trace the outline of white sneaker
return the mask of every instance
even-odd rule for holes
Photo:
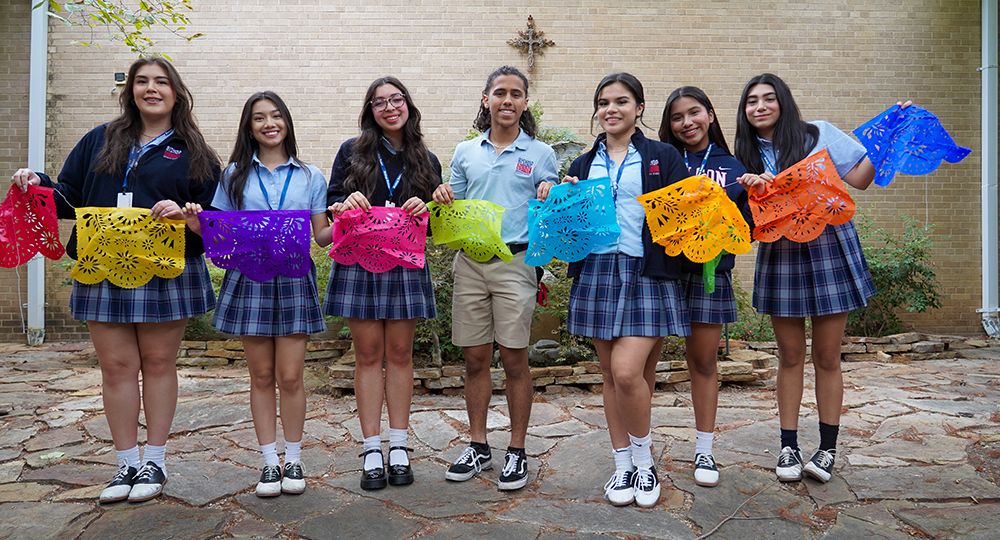
[[[604,487],[605,492],[605,496],[610,503],[615,506],[624,506],[632,504],[635,499],[633,486],[632,486],[634,470],[620,469],[615,471]]]
[[[116,502],[128,499],[137,471],[134,467],[127,465],[122,465],[118,470],[115,476],[112,480],[102,491],[99,497],[99,502],[103,504]]]
[[[281,468],[277,465],[268,465],[263,467],[259,482],[258,483],[255,492],[257,497],[272,497],[280,495],[282,491],[282,481]]]
[[[697,485],[705,487],[716,487],[719,483],[719,473],[713,456],[710,454],[697,453],[695,457],[695,463],[694,478]]]
[[[151,461],[149,461],[138,470],[128,497],[129,502],[141,502],[149,500],[158,496],[162,493],[163,486],[167,480],[166,475],[160,467]]]
[[[660,484],[654,467],[645,468],[640,466],[636,470],[633,476],[634,499],[636,504],[643,508],[650,508],[656,505],[660,497]]]
[[[779,481],[788,482],[800,481],[802,477],[803,464],[799,450],[794,450],[790,447],[783,447],[781,451],[775,471]]]

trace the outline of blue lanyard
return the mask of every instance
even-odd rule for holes
[[[683,158],[684,158],[685,165],[689,173],[694,175],[699,176],[703,175],[706,169],[707,164],[710,155],[713,148],[713,143],[710,143],[707,147],[704,157],[701,164],[697,170],[693,172],[691,171],[691,167],[688,161],[688,153],[685,147]]]
[[[286,197],[287,192],[294,169],[293,165],[289,165],[279,202],[278,210],[281,210]],[[255,162],[255,170],[258,180],[259,187],[269,209],[274,210],[270,202],[268,193],[259,173],[259,165]]]
[[[629,157],[634,151],[631,145],[630,145],[619,169],[615,180],[612,185],[612,191],[613,199],[617,204],[617,197],[620,183],[623,171],[626,168]],[[610,155],[605,146],[605,165],[608,176],[610,179],[613,162],[611,160]]]
[[[778,171],[774,161],[772,161],[765,150],[762,147],[760,150],[760,155],[764,165],[765,169],[773,175],[777,175]]]
[[[134,145],[130,150],[129,158],[123,179],[121,189],[122,193],[125,193],[127,189],[127,183],[130,172],[134,169],[142,155],[149,149],[163,142],[173,135],[174,130],[171,128],[151,140],[142,146]]]
[[[397,187],[398,187],[405,169],[401,169],[394,182],[390,183],[389,176],[380,153],[377,152],[379,164],[387,187],[388,193],[387,200],[391,201]]]

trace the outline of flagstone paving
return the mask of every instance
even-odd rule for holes
[[[410,443],[416,483],[369,493],[358,488],[360,430],[352,397],[310,394],[303,459],[309,479],[305,495],[260,499],[253,494],[260,460],[248,407],[247,373],[234,367],[180,369],[180,399],[168,449],[168,481],[162,498],[140,504],[97,505],[95,497],[114,472],[114,456],[100,398],[100,375],[89,348],[59,344],[36,348],[7,344],[0,346],[0,538],[110,538],[536,538],[540,539],[629,537],[746,539],[772,537],[821,539],[882,538],[996,538],[1000,522],[1000,345],[962,352],[962,358],[895,364],[845,363],[845,404],[836,474],[832,482],[777,483],[772,470],[778,448],[773,382],[722,387],[715,449],[723,480],[717,488],[699,488],[692,480],[693,414],[686,390],[656,392],[652,420],[663,497],[655,509],[615,508],[602,501],[603,487],[612,467],[600,396],[573,389],[560,394],[538,394],[526,444],[531,466],[529,486],[515,494],[496,491],[497,467],[466,483],[446,482],[443,471],[464,446],[464,402],[456,396],[422,395],[415,397]],[[491,442],[498,458],[509,439],[510,420],[503,395],[496,395],[490,411]],[[801,419],[803,454],[809,455],[817,442],[811,366],[807,366],[807,385]]]

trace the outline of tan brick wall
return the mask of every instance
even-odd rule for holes
[[[526,59],[505,42],[524,26],[529,12],[555,45],[538,58],[530,98],[544,103],[546,124],[570,127],[587,141],[593,88],[602,75],[613,70],[633,71],[645,84],[649,109],[646,122],[655,134],[665,97],[676,85],[695,84],[706,90],[716,103],[725,132],[732,142],[739,91],[749,77],[763,71],[775,72],[789,82],[806,119],[828,119],[847,132],[900,98],[910,98],[938,114],[958,141],[975,152],[960,165],[949,165],[928,177],[898,177],[890,189],[873,188],[856,196],[859,209],[883,227],[898,229],[900,213],[932,221],[937,234],[936,261],[946,305],[933,313],[911,319],[918,328],[929,331],[978,333],[979,281],[979,111],[979,1],[907,1],[905,9],[883,3],[852,0],[793,2],[706,1],[698,2],[660,1],[619,3],[543,0],[496,3],[428,0],[362,3],[300,0],[198,2],[191,27],[208,35],[190,46],[168,35],[163,42],[196,97],[197,114],[209,140],[224,157],[228,156],[242,103],[253,90],[273,89],[286,99],[295,118],[302,155],[328,172],[337,146],[354,132],[364,90],[373,78],[387,73],[399,76],[408,86],[423,114],[429,145],[447,164],[455,143],[464,137],[474,116],[484,78],[495,67],[506,62],[525,67]],[[119,47],[83,48],[69,42],[87,37],[83,31],[51,23],[48,170],[55,172],[74,143],[91,127],[112,117],[117,110],[111,75],[126,68],[133,56]],[[3,51],[27,39],[27,14],[18,12],[4,28],[23,39],[7,39]],[[748,288],[752,277],[753,256],[742,256],[737,271]],[[26,47],[13,62],[26,70]],[[13,84],[0,78],[0,89]],[[12,142],[25,139],[4,133]]]

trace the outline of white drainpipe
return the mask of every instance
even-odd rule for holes
[[[1000,284],[998,269],[998,145],[997,137],[998,125],[998,51],[998,0],[982,0],[982,64],[980,68],[982,84],[982,116],[981,120],[982,138],[981,174],[982,198],[982,308],[978,310],[982,315],[982,325],[990,337],[1000,337],[1000,319],[998,315],[998,288]]]
[[[40,7],[32,9],[31,16],[29,95],[28,166],[31,170],[41,171],[45,169],[46,118],[48,21],[47,2],[43,2]],[[27,264],[28,278],[28,301],[27,308],[28,328],[27,341],[29,345],[41,345],[44,340],[45,330],[45,264],[42,255],[37,255]],[[28,0],[29,6],[34,6],[38,0]]]

